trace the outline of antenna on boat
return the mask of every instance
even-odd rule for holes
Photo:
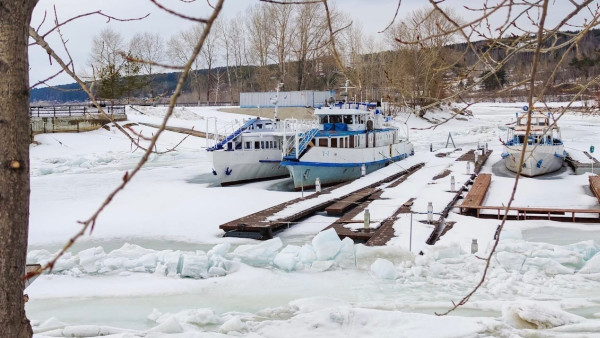
[[[347,104],[348,102],[348,89],[356,88],[354,87],[350,87],[350,80],[347,79],[345,82],[345,86],[341,87],[341,89],[344,89],[344,92],[341,93],[342,96],[344,96],[344,103]]]
[[[276,97],[271,99],[271,102],[275,105],[274,116],[274,120],[277,121],[278,119],[278,109],[279,97],[279,93],[282,86],[283,88],[284,83],[278,83],[277,87],[276,88]]]

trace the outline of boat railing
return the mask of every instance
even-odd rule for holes
[[[242,128],[248,121],[240,121],[236,119],[234,120],[219,124],[216,117],[211,117],[206,119],[206,147],[208,148],[217,146],[221,142],[234,133]],[[214,124],[210,122],[214,120]]]
[[[283,127],[283,157],[291,153],[295,150],[297,151],[300,143],[300,139],[304,133],[314,129],[319,129],[319,124],[317,120],[307,120],[289,119],[285,119]]]

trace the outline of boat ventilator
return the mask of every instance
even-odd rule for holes
[[[232,168],[231,170],[228,166],[225,171],[225,174],[229,176],[232,172]]]
[[[213,151],[223,149],[225,144],[232,140],[238,136],[247,129],[255,122],[259,119],[255,118],[251,119],[245,123],[238,129],[215,145],[213,147],[207,148],[207,151]]]

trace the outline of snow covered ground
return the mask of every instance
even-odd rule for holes
[[[220,224],[300,196],[293,190],[290,178],[221,188],[213,178],[204,139],[189,137],[175,151],[152,157],[144,169],[102,214],[92,235],[86,235],[60,260],[52,273],[41,276],[28,289],[27,313],[38,337],[70,336],[159,337],[237,336],[260,337],[426,337],[503,336],[549,337],[560,336],[600,336],[600,224],[575,224],[546,221],[508,221],[486,282],[464,307],[443,318],[434,313],[443,312],[478,284],[485,262],[476,257],[488,253],[498,221],[450,214],[454,227],[433,247],[424,243],[434,227],[425,224],[427,203],[432,201],[436,214],[451,200],[450,175],[436,180],[432,178],[447,169],[455,176],[457,188],[467,179],[465,162],[455,162],[462,150],[441,158],[428,151],[431,144],[436,152],[444,152],[449,131],[463,151],[485,143],[494,151],[482,171],[494,174],[485,205],[506,204],[514,181],[499,161],[502,148],[499,138],[506,138],[506,125],[523,103],[471,105],[474,117],[456,119],[434,128],[425,120],[409,117],[410,136],[417,154],[353,183],[360,186],[423,161],[426,166],[397,187],[384,190],[382,198],[369,206],[373,223],[382,220],[410,198],[414,198],[412,229],[410,215],[401,215],[394,227],[397,236],[384,247],[371,248],[340,240],[331,231],[321,232],[336,219],[318,214],[265,242],[222,237]],[[32,188],[28,263],[46,262],[79,228],[77,221],[87,219],[143,154],[132,150],[129,140],[112,127],[82,134],[39,134],[31,150]],[[587,175],[575,175],[567,168],[541,179],[523,178],[514,205],[600,208],[587,186]],[[567,151],[577,153],[600,143],[600,117],[569,113],[559,121]],[[207,119],[217,116],[227,123],[247,117],[219,112],[214,108],[179,108],[169,125],[205,131]],[[127,111],[130,121],[158,124],[165,108],[143,108]],[[166,131],[159,142],[158,151],[173,148],[184,136]],[[131,128],[150,137],[155,129],[140,125]],[[427,113],[429,119],[443,119],[448,113]],[[471,254],[472,239],[478,241],[478,254]]]

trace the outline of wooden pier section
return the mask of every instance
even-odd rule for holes
[[[589,179],[590,188],[593,193],[597,198],[600,204],[600,176],[596,175],[597,176],[590,176]]]
[[[505,217],[510,220],[549,220],[562,222],[583,223],[600,223],[600,209],[585,209],[541,207],[519,207],[511,206],[508,210],[509,214]],[[502,206],[475,206],[470,208],[478,209],[477,218],[497,219],[499,220],[503,218],[506,207]],[[483,210],[492,210],[498,212],[495,214],[489,214],[479,213]],[[581,217],[581,214],[590,215],[594,217]],[[512,214],[509,212],[517,212]]]
[[[460,214],[468,214],[475,210],[474,215],[479,218],[496,219],[500,220],[505,217],[505,212],[507,220],[549,220],[562,222],[583,223],[600,223],[600,209],[585,209],[567,208],[545,207],[526,207],[512,206],[508,209],[504,206],[483,206],[482,203],[491,180],[491,175],[487,174],[481,174],[476,179],[471,189],[460,206],[456,207],[460,209]],[[589,181],[591,190],[598,199],[600,204],[600,176],[590,176]],[[485,210],[496,211],[496,214],[480,213]],[[586,218],[581,216],[586,214]],[[487,175],[490,177],[483,177]]]
[[[568,154],[565,160],[567,163],[573,170],[575,174],[579,175],[587,172],[600,173],[600,162],[590,154],[586,151],[583,151],[583,154],[591,161],[582,163],[574,159]],[[593,169],[591,162],[594,162]]]
[[[378,181],[365,187],[339,197],[333,197],[315,205],[308,207],[289,216],[271,220],[272,216],[290,206],[303,201],[327,194],[344,185],[351,182],[344,183],[324,189],[321,193],[310,195],[304,198],[300,198],[280,204],[220,225],[219,228],[225,231],[225,237],[238,237],[259,239],[262,240],[271,239],[276,232],[284,230],[299,221],[326,209],[340,202],[335,208],[334,212],[344,209],[344,212],[352,211],[359,203],[350,200],[363,201],[374,195],[381,192],[380,185],[404,178],[423,167],[425,163],[421,163]]]
[[[485,149],[480,147],[479,149],[468,151],[455,160],[458,161],[473,161],[475,165],[474,172],[464,184],[464,185],[457,190],[454,197],[443,210],[438,220],[434,222],[436,226],[426,241],[427,245],[434,245],[439,239],[443,235],[452,228],[453,223],[444,221],[457,202],[462,198],[463,191],[467,191],[468,186],[475,183],[479,175],[485,176],[489,175],[489,181],[485,190],[486,192],[491,180],[491,174],[480,174],[481,169],[493,151],[491,150],[485,151]],[[472,202],[479,199],[474,192],[471,198]],[[484,185],[487,178],[483,178],[480,182],[480,185]],[[475,162],[475,152],[478,151],[478,158]],[[485,196],[485,192],[483,192],[480,203],[482,202]],[[480,192],[476,194],[481,194],[481,191]],[[476,190],[481,190],[480,188]]]
[[[476,210],[478,217],[479,215],[479,209],[474,208],[480,206],[481,206],[491,182],[491,174],[479,174],[476,178],[471,188],[464,199],[460,207],[460,213],[463,214],[468,212],[472,209]]]

